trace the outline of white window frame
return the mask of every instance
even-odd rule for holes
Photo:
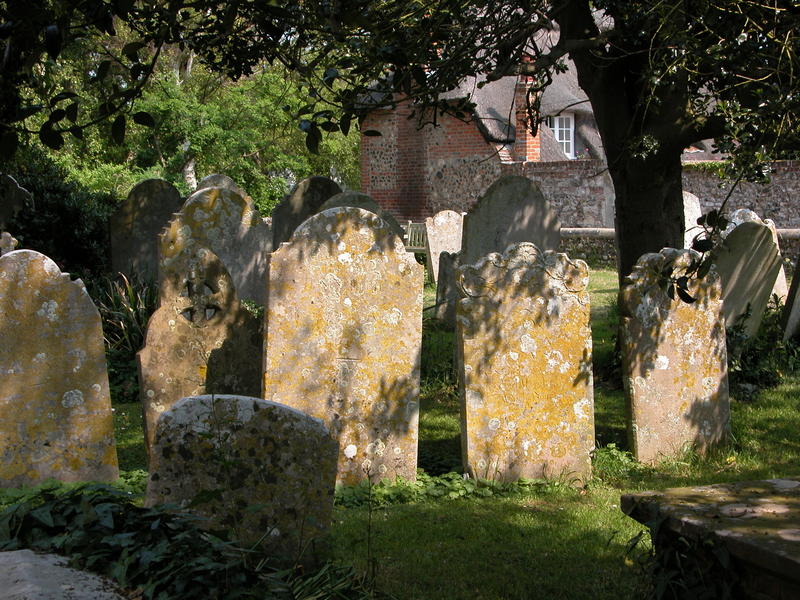
[[[575,122],[574,113],[568,112],[564,112],[557,115],[547,116],[544,121],[553,133],[556,140],[567,158],[572,159],[576,159],[574,128]]]

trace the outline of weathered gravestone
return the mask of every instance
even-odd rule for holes
[[[268,256],[272,248],[270,231],[251,202],[231,190],[223,188],[204,188],[190,196],[162,234],[160,241],[160,278],[184,249],[194,245],[209,249],[219,257],[232,277],[239,298],[252,301],[262,305],[266,304],[266,273]]]
[[[313,215],[318,213],[324,202],[342,191],[339,185],[329,178],[320,176],[314,176],[300,181],[292,190],[272,211],[273,241],[273,248],[277,249],[281,243],[288,241],[292,234],[300,224]]]
[[[244,190],[230,177],[224,174],[212,174],[203,178],[197,185],[196,191],[207,188],[222,188],[230,190],[248,200],[252,200]]]
[[[0,379],[0,487],[30,486],[50,477],[64,481],[114,480],[119,477],[100,315],[89,297],[81,280],[72,281],[46,256],[30,250],[18,250],[0,257]]]
[[[7,227],[17,214],[24,208],[26,204],[33,204],[32,196],[29,191],[21,187],[13,177],[5,174],[0,174],[0,229]]]
[[[461,298],[461,294],[456,283],[456,272],[460,264],[460,253],[441,252],[439,258],[438,275],[436,289],[436,304],[435,313],[436,319],[447,325],[451,329],[455,327],[456,309],[457,302]]]
[[[723,310],[726,326],[731,327],[739,324],[743,324],[745,336],[752,337],[758,329],[782,265],[781,257],[770,227],[765,223],[753,221],[744,221],[728,232],[723,242],[718,248],[715,260],[715,269],[719,274],[722,286]]]
[[[374,213],[384,221],[394,233],[404,240],[405,233],[404,229],[395,218],[395,217],[381,207],[368,195],[360,192],[346,191],[331,197],[320,207],[320,212],[331,208],[344,207],[356,207]]]
[[[439,257],[442,252],[457,253],[461,247],[463,220],[463,214],[450,210],[444,210],[431,217],[426,219],[426,253],[428,270],[431,280],[436,284],[439,271]]]
[[[697,221],[702,215],[702,208],[698,197],[690,192],[683,191],[684,223],[685,230],[684,237],[684,248],[691,248],[695,237],[702,231],[698,225]]]
[[[678,454],[687,446],[693,446],[702,451],[725,438],[729,429],[729,409],[725,323],[722,314],[722,298],[719,277],[713,270],[703,278],[690,280],[688,292],[696,301],[690,304],[678,298],[672,299],[659,280],[664,269],[672,267],[675,278],[682,276],[699,254],[691,250],[665,249],[658,253],[646,254],[640,258],[620,293],[622,365],[632,451],[638,460],[650,463]]]
[[[494,182],[464,217],[461,252],[461,265],[473,264],[482,258],[493,252],[504,252],[509,245],[520,242],[532,242],[543,251],[552,250],[557,252],[560,244],[560,224],[557,214],[549,204],[535,183],[522,176],[503,176]]]
[[[594,446],[594,431],[590,315],[587,264],[550,251],[543,253],[532,243],[510,245],[504,254],[493,253],[474,264],[459,267],[457,280],[464,296],[457,307],[457,339],[460,369],[462,416],[462,443],[465,468],[472,476],[504,481],[565,475],[586,482],[591,472],[590,453]]]
[[[179,192],[172,184],[160,179],[148,179],[136,185],[112,216],[109,222],[112,268],[128,275],[137,274],[145,280],[154,280],[158,274],[158,259],[159,235],[184,202]]]
[[[323,420],[339,443],[338,483],[353,484],[369,476],[374,480],[399,476],[413,481],[416,473],[423,266],[419,265],[386,223],[372,213],[357,208],[347,207],[325,210],[302,223],[290,240],[270,256],[270,292],[265,321],[264,398],[293,406]]]
[[[787,300],[782,312],[781,323],[783,330],[783,334],[782,338],[784,342],[797,336],[800,325],[800,272],[798,269],[798,263],[796,260],[794,272],[799,274],[792,278],[791,286],[787,294]]]
[[[259,320],[240,305],[230,276],[218,257],[206,248],[195,248],[177,255],[163,276],[160,293],[160,306],[149,320],[144,347],[138,353],[140,393],[143,408],[146,448],[151,449],[158,416],[181,398],[206,393],[222,393],[258,396],[261,384],[262,348]]]
[[[159,418],[153,449],[146,498],[146,506],[168,503],[180,504],[209,519],[207,528],[229,530],[240,544],[294,561],[303,553],[306,560],[311,559],[331,521],[338,447],[321,421],[289,407],[257,398],[227,395],[183,398]]]

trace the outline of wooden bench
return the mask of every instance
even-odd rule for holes
[[[416,252],[425,253],[426,251],[427,236],[425,223],[414,223],[409,220],[405,228],[405,232],[404,241],[407,252]]]

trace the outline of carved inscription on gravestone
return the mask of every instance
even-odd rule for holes
[[[591,354],[592,346],[589,322],[588,267],[583,261],[571,261],[566,255],[540,251],[533,244],[521,243],[509,247],[504,254],[491,254],[474,265],[462,265],[458,271],[458,282],[464,296],[457,307],[457,337],[461,386],[462,416],[462,443],[465,467],[472,476],[505,481],[527,478],[567,476],[571,479],[588,480],[591,468],[590,453],[594,446],[594,426]]]
[[[160,179],[148,179],[136,185],[112,216],[109,223],[112,261],[113,270],[129,275],[136,274],[147,280],[154,280],[158,274],[158,237],[170,220],[175,212],[179,210],[183,202],[179,192],[172,184]]]
[[[646,254],[640,258],[620,293],[620,308],[622,312],[621,343],[626,400],[629,408],[629,435],[633,452],[638,460],[650,463],[679,454],[688,444],[702,450],[724,439],[729,429],[729,409],[725,328],[719,277],[713,270],[704,278],[690,280],[689,293],[696,301],[690,304],[677,298],[671,299],[660,283],[660,275],[665,268],[672,267],[674,276],[679,278],[700,254],[690,250],[663,249],[660,253]]]
[[[72,281],[46,256],[30,250],[20,250],[3,255],[0,259],[0,413],[0,487],[30,486],[50,477],[66,482],[117,479],[118,471],[111,407],[100,316],[81,280]]]
[[[148,506],[173,502],[208,518],[207,526],[214,529],[227,529],[240,544],[291,560],[314,558],[320,538],[327,530],[331,522],[338,447],[321,421],[286,406],[256,398],[228,395],[204,396],[181,399],[159,418],[153,450],[146,500]]]
[[[266,301],[266,278],[267,258],[271,248],[271,233],[252,203],[233,191],[225,188],[204,188],[190,196],[162,234],[160,241],[160,274],[171,268],[171,264],[181,252],[193,245],[209,249],[219,257],[232,278],[239,297],[263,305]]]
[[[442,252],[457,253],[461,247],[463,222],[463,214],[450,210],[439,211],[435,216],[426,219],[426,253],[428,270],[432,281],[436,284],[438,280],[439,264],[439,257]]]
[[[273,248],[277,249],[281,243],[288,241],[292,234],[299,225],[311,216],[320,211],[320,207],[331,197],[343,191],[337,183],[327,177],[315,176],[300,181],[292,190],[272,211]]]
[[[159,309],[150,317],[144,347],[138,354],[140,393],[143,409],[146,446],[151,447],[158,416],[181,398],[206,393],[228,393],[257,396],[260,390],[262,354],[259,321],[240,305],[229,274],[216,255],[204,248],[196,248],[181,254],[173,260],[161,283]]]
[[[532,242],[543,251],[550,250],[557,251],[560,244],[560,231],[561,225],[556,212],[547,201],[535,183],[522,176],[503,176],[493,183],[464,218],[461,253],[461,265],[473,264],[491,252],[504,252],[508,245],[520,242]]]
[[[373,480],[396,477],[415,479],[417,453],[418,401],[423,269],[385,222],[372,213],[357,208],[346,207],[327,210],[308,219],[295,232],[291,239],[272,254],[270,264],[270,292],[265,321],[264,398],[287,404],[323,420],[339,443],[338,483],[353,484],[370,476]]]

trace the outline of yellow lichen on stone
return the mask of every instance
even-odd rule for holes
[[[0,480],[0,487],[17,487],[33,485],[49,477],[65,481],[113,480],[119,477],[100,316],[80,280],[72,281],[49,258],[36,252],[22,249],[0,257],[0,375]]]
[[[727,384],[727,357],[719,278],[713,270],[703,279],[690,281],[689,294],[697,300],[693,304],[670,298],[660,283],[659,274],[672,265],[675,278],[681,276],[698,255],[690,250],[663,249],[660,253],[645,254],[638,262],[620,294],[620,306],[623,318],[621,339],[624,381],[630,419],[629,434],[634,455],[641,461],[654,462],[662,458],[676,455],[689,445],[702,450],[724,438],[729,428],[729,406]]]
[[[530,242],[511,245],[504,254],[491,254],[474,265],[465,265],[458,269],[458,283],[464,295],[457,308],[457,340],[461,373],[462,419],[462,441],[465,466],[472,476],[511,481],[521,477],[561,476],[586,481],[590,473],[590,454],[594,444],[594,425],[591,357],[591,332],[589,326],[588,266],[582,261],[570,261],[566,255],[540,251]]]
[[[418,400],[423,270],[392,230],[374,214],[358,208],[343,207],[326,210],[305,221],[271,257],[269,297],[265,318],[265,352],[263,397],[301,410],[324,421],[340,444],[338,483],[352,484],[367,478],[416,478]]]

